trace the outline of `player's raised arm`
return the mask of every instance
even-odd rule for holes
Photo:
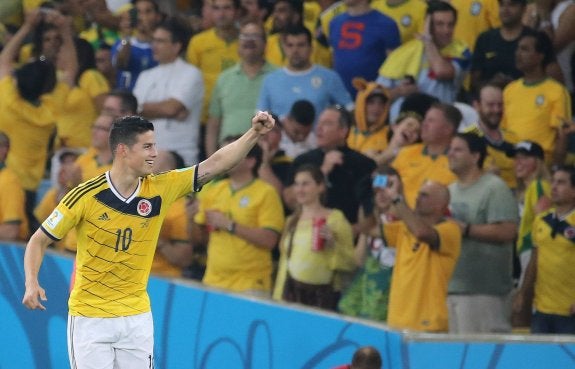
[[[252,119],[252,125],[250,129],[235,141],[219,149],[215,153],[199,164],[198,175],[199,186],[202,186],[215,177],[231,169],[241,161],[258,141],[259,138],[269,132],[273,127],[275,122],[272,116],[267,112],[258,112]]]
[[[38,274],[46,249],[53,241],[39,228],[32,236],[28,242],[26,248],[24,258],[25,284],[25,293],[22,302],[28,309],[38,309],[45,310],[45,308],[40,301],[47,301],[45,291],[40,285],[38,279]]]

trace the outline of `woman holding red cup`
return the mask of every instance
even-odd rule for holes
[[[339,272],[350,272],[354,270],[354,253],[352,227],[340,210],[325,207],[321,201],[326,188],[324,175],[318,167],[313,165],[304,165],[296,170],[294,181],[294,192],[297,204],[297,208],[288,219],[280,243],[281,256],[274,294],[274,298],[332,310],[336,308],[340,289],[340,283],[338,277]]]

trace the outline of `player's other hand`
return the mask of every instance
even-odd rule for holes
[[[33,310],[35,309],[46,310],[40,301],[47,301],[45,290],[37,283],[33,283],[35,284],[26,285],[26,290],[22,302],[26,307]]]

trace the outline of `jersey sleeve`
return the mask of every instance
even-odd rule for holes
[[[69,208],[65,203],[65,197],[53,211],[44,221],[41,225],[41,229],[52,239],[56,241],[63,239],[70,230],[75,227],[81,217],[81,213],[83,208],[81,200],[76,206]]]

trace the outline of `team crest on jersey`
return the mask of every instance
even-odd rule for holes
[[[318,88],[322,85],[322,81],[321,77],[315,76],[316,77],[312,77],[311,82],[312,87],[314,88]]]
[[[249,204],[249,198],[248,196],[244,196],[240,199],[239,206],[242,208],[244,208],[248,206]]]
[[[63,214],[59,211],[58,210],[54,210],[50,216],[46,219],[45,223],[49,228],[54,229],[59,223],[62,219],[63,218]]]
[[[402,17],[400,21],[401,25],[405,27],[409,27],[412,23],[412,19],[410,15],[408,14],[407,14],[403,16]]]
[[[538,106],[542,106],[543,105],[545,101],[545,97],[542,95],[538,95],[535,100],[535,104]]]
[[[150,214],[152,210],[152,206],[151,202],[146,199],[142,199],[138,202],[137,206],[137,210],[138,214],[142,216],[146,216]]]
[[[481,2],[475,1],[471,3],[470,11],[471,15],[476,16],[480,13],[482,8],[482,4],[480,3]]]

